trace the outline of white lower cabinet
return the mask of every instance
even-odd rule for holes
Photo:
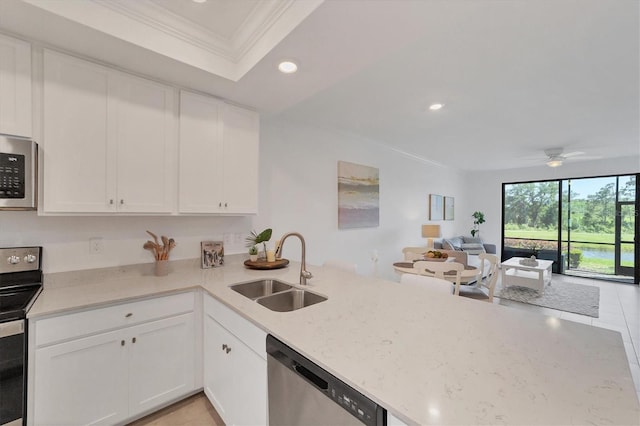
[[[195,369],[196,359],[194,293],[186,293],[35,321],[31,330],[35,332],[36,350],[33,364],[32,416],[28,418],[30,425],[54,425],[115,424],[139,415],[195,391]],[[79,320],[88,322],[89,326],[83,326],[83,332],[91,335],[69,339],[64,329],[55,337],[50,330],[77,323]],[[111,325],[121,325],[122,316],[132,325],[102,332]],[[38,348],[39,329],[43,346]],[[50,341],[56,337],[63,341],[57,343]],[[54,327],[47,325],[46,321],[54,321]]]
[[[113,424],[121,421],[128,417],[128,377],[126,373],[128,366],[128,351],[121,344],[124,339],[120,330],[80,339],[36,350],[35,399],[35,410],[33,423],[39,425],[48,425]]]
[[[186,394],[194,389],[194,313],[190,313],[165,319],[134,327],[129,335],[130,348],[129,367],[129,407],[130,415],[134,415],[148,410]]]
[[[267,368],[265,342],[267,334],[258,328],[209,296],[205,296],[204,305],[204,392],[227,425],[267,425]]]

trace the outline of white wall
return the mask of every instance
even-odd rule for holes
[[[0,247],[43,245],[43,268],[46,273],[154,262],[151,253],[141,247],[149,237],[144,231],[149,230],[157,234],[175,238],[177,245],[171,254],[171,260],[198,258],[200,251],[200,240],[223,240],[224,233],[242,233],[243,237],[251,228],[251,218],[247,217],[89,217],[38,217],[35,212],[16,212],[0,211]],[[89,248],[89,238],[102,237],[104,248],[102,254],[91,254]],[[225,253],[244,252],[244,240],[239,244],[225,246]]]
[[[439,221],[444,237],[470,227],[472,221],[459,212],[469,211],[465,193],[466,184],[461,173],[407,156],[377,142],[338,132],[280,121],[275,118],[261,123],[261,171],[260,212],[255,224],[258,230],[268,227],[274,228],[274,240],[289,231],[297,231],[304,235],[307,245],[307,261],[313,264],[321,264],[327,259],[341,259],[358,264],[358,273],[371,275],[374,271],[369,252],[376,249],[379,255],[378,268],[379,275],[391,279],[396,279],[391,263],[402,259],[401,247],[416,245],[422,246],[427,244],[421,236],[421,225],[427,222],[428,195],[432,193],[455,197],[456,221]],[[372,228],[338,230],[337,203],[337,164],[339,160],[351,162],[379,168],[380,184],[380,227]],[[299,259],[300,245],[292,236],[284,245],[284,258]]]
[[[640,157],[636,156],[595,161],[569,162],[558,168],[550,168],[545,166],[484,172],[468,172],[466,176],[468,183],[468,196],[473,210],[479,210],[485,213],[486,222],[481,227],[481,236],[487,242],[495,243],[499,252],[501,247],[502,201],[502,183],[553,179],[574,178],[596,176],[631,174],[640,172]]]

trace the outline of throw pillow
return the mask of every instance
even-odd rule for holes
[[[463,243],[468,244],[483,244],[483,242],[481,238],[477,237],[468,237],[464,236],[463,239]]]
[[[455,250],[459,251],[462,250],[462,245],[463,243],[462,238],[458,237],[454,237],[454,238],[447,239],[443,239],[443,248],[447,250]]]

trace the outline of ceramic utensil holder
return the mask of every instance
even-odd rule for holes
[[[169,261],[167,260],[159,260],[155,262],[155,266],[154,271],[156,276],[164,276],[168,275],[169,269]]]

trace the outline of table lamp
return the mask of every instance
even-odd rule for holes
[[[422,225],[422,237],[427,239],[427,249],[434,249],[434,238],[440,237],[440,225],[432,225],[426,224],[428,225]]]

